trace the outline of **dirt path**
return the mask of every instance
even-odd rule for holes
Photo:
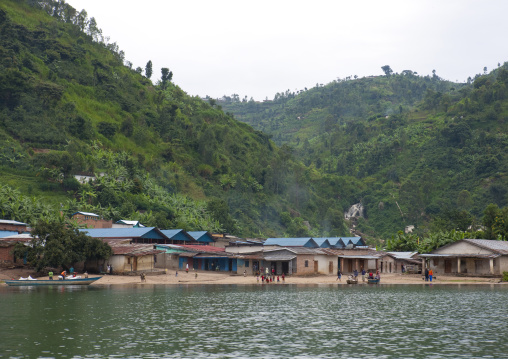
[[[253,276],[232,275],[225,273],[221,273],[202,271],[186,273],[179,271],[178,276],[175,276],[175,271],[168,271],[167,274],[157,275],[146,275],[146,282],[141,282],[140,276],[114,275],[105,275],[92,285],[150,284],[198,284],[202,285],[209,284],[235,284],[239,285],[262,284]],[[285,284],[341,284],[346,285],[346,280],[347,276],[343,276],[341,282],[337,281],[335,275],[318,275],[304,277],[294,276],[286,277]],[[500,278],[463,277],[447,276],[439,276],[433,282],[433,284],[491,284],[500,282]],[[420,284],[424,283],[421,275],[410,274],[403,274],[385,274],[381,276],[381,284]],[[34,271],[23,269],[0,269],[0,281],[8,279],[17,279],[21,276],[26,277],[29,275],[36,276]],[[275,281],[269,285],[283,284],[281,277],[279,282]],[[90,277],[96,276],[91,273]]]

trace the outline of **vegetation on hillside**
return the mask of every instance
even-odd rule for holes
[[[288,92],[276,95],[273,101],[258,103],[223,97],[222,106],[241,120],[267,132],[278,142],[292,147],[295,158],[338,183],[345,180],[355,185],[341,192],[344,207],[360,201],[365,208],[365,218],[355,223],[362,233],[389,239],[396,228],[401,229],[408,225],[415,225],[417,235],[444,230],[466,230],[479,224],[483,211],[490,202],[504,208],[508,203],[508,159],[505,152],[507,135],[508,64],[504,64],[489,74],[485,71],[464,84],[455,84],[442,80],[436,75],[422,77],[410,71],[395,74],[385,70],[385,76],[335,81],[325,86],[320,85],[296,94]]]
[[[19,191],[18,197],[6,194],[2,198],[5,204],[4,217],[35,223],[44,213],[34,204],[33,213],[16,211],[14,203],[23,201],[22,208],[30,208],[27,202],[44,203],[43,211],[68,215],[78,210],[94,211],[109,219],[132,218],[157,227],[232,233],[245,236],[265,236],[327,234],[343,235],[346,231],[339,204],[334,199],[321,196],[314,186],[324,178],[316,172],[293,160],[291,150],[275,146],[266,135],[236,120],[216,103],[189,96],[173,82],[173,74],[167,66],[162,69],[161,82],[151,84],[152,64],[148,59],[146,69],[133,69],[116,43],[109,43],[93,18],[88,18],[85,11],[76,11],[63,1],[10,1],[0,3],[0,178],[4,180],[3,192]],[[89,183],[81,184],[73,178],[77,173],[94,177]]]

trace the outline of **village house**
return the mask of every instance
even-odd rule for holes
[[[338,251],[339,267],[342,273],[352,273],[356,269],[359,273],[362,268],[368,271],[375,271],[379,270],[382,272],[385,270],[386,266],[381,259],[387,253],[367,248],[352,248],[350,249],[346,248]]]
[[[197,240],[195,239],[185,231],[181,229],[174,229],[172,230],[161,230],[160,232],[165,235],[168,239],[168,241],[165,241],[164,244],[198,244]],[[157,242],[160,243],[162,242]]]
[[[145,226],[138,221],[134,220],[120,220],[112,224],[112,228],[144,228]]]
[[[13,254],[14,246],[19,242],[26,244],[30,242],[32,238],[31,234],[27,233],[23,233],[19,234],[17,232],[7,231],[8,232],[2,231],[0,233],[0,267],[9,267],[26,264],[26,259],[16,259]],[[7,233],[9,235],[4,235]]]
[[[30,231],[27,224],[25,223],[11,220],[7,220],[1,219],[0,222],[0,235],[6,235],[2,232],[11,232],[10,235],[17,233],[25,233]],[[6,234],[9,235],[9,233]],[[11,233],[14,232],[16,233]]]
[[[421,273],[421,261],[418,256],[418,252],[387,252],[387,255],[392,257],[394,260],[393,269],[392,267],[394,273],[402,273],[402,266],[404,266],[404,271],[408,273]]]
[[[427,254],[420,254],[422,265],[422,269],[426,267],[433,270],[435,274],[439,273],[444,274],[451,274],[475,276],[500,276],[504,271],[508,271],[508,242],[504,241],[477,239],[462,239],[439,248]]]
[[[160,268],[185,270],[188,264],[189,270],[223,271],[237,273],[237,262],[234,255],[225,251],[224,248],[201,244],[165,245],[156,245],[156,249],[165,251],[158,255],[156,268]]]
[[[315,248],[319,248],[319,246],[313,238],[308,237],[306,238],[268,238],[264,243],[264,248],[270,248],[275,249],[278,247],[298,247]]]
[[[86,212],[76,212],[72,214],[71,218],[81,225],[85,225],[88,228],[112,228],[113,224],[111,220],[105,220],[101,218],[98,214]]]
[[[171,240],[155,227],[144,227],[140,228],[106,228],[84,229],[80,229],[80,231],[85,233],[89,236],[101,239],[105,241],[112,240],[122,240],[123,243],[143,243],[147,244],[162,243],[171,243]]]
[[[188,234],[198,242],[198,244],[213,245],[215,244],[215,240],[214,238],[209,232],[205,231],[189,231]]]
[[[120,241],[113,241],[108,242],[113,251],[113,255],[107,260],[106,266],[110,266],[112,274],[124,274],[131,273],[136,274],[140,272],[152,271],[156,268],[157,254],[164,252],[154,248],[154,245],[150,244],[127,244]],[[101,272],[105,269],[99,264],[97,269]],[[90,270],[90,264],[88,264],[86,269]]]

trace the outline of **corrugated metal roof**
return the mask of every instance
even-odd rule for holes
[[[20,222],[12,220],[10,220],[0,219],[0,224],[18,225],[22,225],[27,226],[27,223]]]
[[[332,245],[331,244],[327,238],[313,238],[315,237],[311,238],[317,243],[320,248],[328,248]]]
[[[338,257],[342,258],[359,259],[379,259],[379,256],[363,255],[338,255]]]
[[[463,239],[463,241],[467,242],[485,249],[491,250],[497,253],[502,254],[508,254],[508,241],[489,240],[483,239]]]
[[[161,232],[169,238],[171,238],[178,234],[179,233],[183,231],[182,229],[173,229],[171,230],[161,230]]]
[[[88,212],[83,212],[79,211],[72,214],[72,216],[73,216],[77,214],[81,214],[87,216],[101,217],[97,214]]]
[[[413,259],[413,256],[417,254],[419,252],[386,252],[391,255],[397,259]]]
[[[206,245],[180,245],[181,248],[188,250],[200,252],[225,252],[225,248],[218,247]]]
[[[419,257],[428,258],[496,258],[501,256],[502,254],[496,253],[498,254],[420,254]]]
[[[122,224],[136,226],[136,225],[142,228],[145,228],[145,226],[138,221],[134,220],[120,220],[115,223],[120,224]]]
[[[154,246],[150,244],[124,244],[111,242],[110,245],[113,251],[113,255],[118,255],[135,256],[135,257],[155,254],[165,252],[162,250],[154,249]]]
[[[214,240],[213,236],[208,232],[206,231],[191,231],[187,233],[196,240],[202,242],[213,242]]]
[[[309,237],[310,238],[268,238],[264,243],[265,246],[270,245],[276,245],[284,247],[298,246],[313,247],[319,247],[319,246],[313,239]]]
[[[200,253],[195,255],[194,258],[223,258],[228,257],[228,258],[232,256],[225,252],[221,253]]]
[[[296,255],[284,254],[276,254],[272,255],[266,255],[264,256],[264,260],[269,261],[288,261],[293,259],[297,257]]]
[[[154,237],[163,238],[158,232],[155,227],[146,227],[142,228],[108,228],[86,229],[80,229],[81,232],[86,232],[86,234],[92,237],[97,238],[137,238],[142,237],[148,234],[149,232],[154,231]]]

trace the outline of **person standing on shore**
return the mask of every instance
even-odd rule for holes
[[[358,275],[358,272],[356,268],[355,268],[353,272],[354,279],[357,279]]]
[[[337,279],[335,280],[341,281],[342,274],[340,268],[337,273]]]
[[[189,271],[189,266],[187,262],[186,267],[186,273],[190,272]]]
[[[53,280],[53,273],[51,270],[48,274],[49,278],[49,280]]]
[[[361,268],[362,282],[365,282],[365,278],[366,272],[364,268],[363,267]]]
[[[431,268],[428,273],[429,279],[431,283],[433,279],[433,271]]]
[[[282,277],[282,282],[285,283],[285,275],[283,272]]]
[[[425,277],[425,281],[428,281],[429,279],[429,272],[428,268],[425,268],[425,272],[424,273]]]

